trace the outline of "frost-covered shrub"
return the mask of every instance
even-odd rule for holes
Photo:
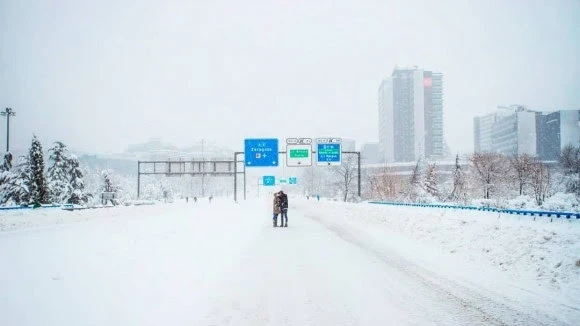
[[[526,195],[522,195],[514,198],[510,200],[508,200],[506,204],[507,208],[516,209],[530,210],[537,209],[538,207],[534,198],[531,197]]]
[[[557,193],[550,197],[543,203],[542,208],[547,210],[554,211],[573,211],[575,212],[580,210],[580,203],[574,193]]]

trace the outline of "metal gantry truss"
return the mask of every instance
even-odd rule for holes
[[[243,197],[246,201],[246,171],[245,162],[237,160],[239,155],[244,155],[244,152],[234,152],[234,160],[192,160],[188,161],[178,160],[138,161],[138,172],[137,197],[140,198],[140,181],[141,175],[155,175],[176,176],[189,175],[193,176],[198,175],[203,176],[207,175],[218,176],[233,176],[234,180],[234,201],[237,201],[238,174],[243,174]],[[361,156],[359,151],[343,151],[342,154],[352,154],[357,155],[358,196],[361,197]],[[238,163],[243,163],[243,169],[239,172]],[[279,151],[278,155],[286,154],[286,151]],[[313,155],[317,151],[312,151]]]
[[[137,197],[140,198],[140,184],[142,175],[154,175],[177,176],[189,175],[192,176],[234,176],[238,173],[245,173],[245,171],[239,172],[235,160],[222,159],[220,160],[162,160],[138,161],[138,172],[137,193]]]
[[[357,170],[358,192],[358,196],[361,197],[361,155],[360,151],[342,151],[341,154],[357,155]],[[234,173],[234,201],[237,201],[237,173]],[[245,165],[244,161],[244,168],[243,172],[239,172],[244,175],[244,201],[246,198],[246,180]],[[237,162],[238,155],[244,155],[244,152],[235,152],[234,158]],[[287,151],[279,151],[278,154],[281,155],[285,155]],[[312,151],[312,154],[316,154],[316,151]],[[237,165],[235,168],[237,172]]]

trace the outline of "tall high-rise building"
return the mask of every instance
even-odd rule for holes
[[[414,67],[412,68],[395,68],[391,76],[384,79],[378,89],[379,129],[379,149],[384,162],[410,162],[422,158],[441,158],[444,154],[443,121],[443,77],[442,73],[432,72]]]
[[[379,152],[379,145],[380,144],[372,142],[374,143],[364,143],[361,147],[361,157],[362,161],[366,164],[370,164],[379,163],[381,162],[381,158]]]

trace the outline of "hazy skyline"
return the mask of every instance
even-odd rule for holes
[[[0,0],[0,110],[10,106],[18,114],[11,120],[10,149],[27,148],[34,132],[46,148],[59,139],[74,149],[98,153],[123,151],[128,145],[159,138],[179,146],[188,146],[200,139],[210,139],[233,150],[243,150],[243,139],[253,137],[315,137],[332,136],[355,139],[358,147],[364,142],[378,142],[377,90],[383,77],[390,75],[395,66],[416,66],[444,73],[444,122],[445,138],[453,153],[473,151],[473,116],[491,111],[498,105],[523,104],[533,109],[580,109],[580,1],[451,1],[439,2],[399,1],[316,1],[254,1],[236,2],[167,1],[14,1]],[[5,150],[6,120],[0,120],[0,149]]]

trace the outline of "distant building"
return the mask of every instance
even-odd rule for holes
[[[365,165],[366,164],[373,164],[380,163],[383,161],[382,160],[379,149],[379,144],[377,143],[366,143],[362,145],[361,150],[361,158]]]
[[[543,160],[558,160],[562,148],[569,144],[580,146],[580,110],[564,110],[545,113],[526,109],[524,106],[516,105],[505,111],[499,111],[480,117],[474,118],[474,148],[476,152],[488,151],[502,153],[506,155],[517,155],[526,154],[538,157]]]
[[[395,68],[391,76],[384,79],[378,89],[379,133],[379,148],[385,162],[410,162],[415,161],[421,157],[431,159],[444,157],[443,118],[443,74],[412,67],[414,68]]]
[[[568,145],[580,146],[580,110],[562,110],[554,112],[541,114],[537,115],[536,127],[538,132],[537,145],[538,156],[545,160],[558,160],[561,154],[561,150]]]
[[[537,156],[536,139],[536,112],[530,111],[519,111],[498,120],[493,124],[491,136],[492,142],[492,147],[493,151],[509,155],[516,155],[527,154],[533,156]]]
[[[492,130],[495,123],[502,118],[507,116],[511,114],[511,112],[505,111],[498,111],[493,113],[485,115],[481,117],[474,117],[474,148],[476,152],[493,151],[492,136]]]
[[[342,139],[342,143],[341,147],[342,151],[355,151],[356,149],[356,141],[351,139]]]

